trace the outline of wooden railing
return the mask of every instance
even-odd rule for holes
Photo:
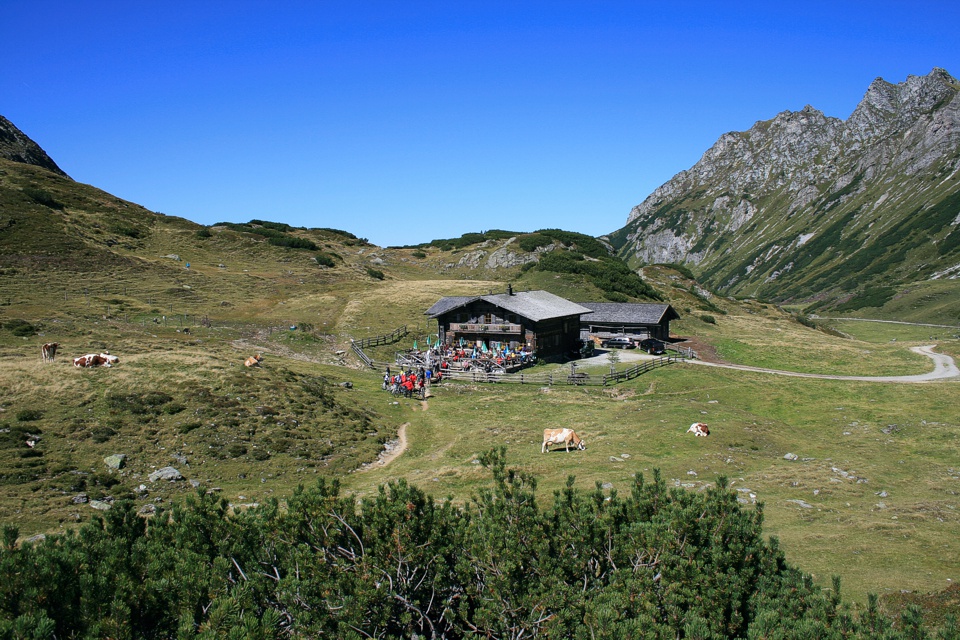
[[[504,323],[457,323],[455,322],[450,324],[449,330],[452,332],[473,333],[491,333],[522,334],[522,325],[518,324]]]
[[[381,335],[357,340],[351,339],[351,349],[368,367],[377,368],[377,364],[368,356],[364,353],[363,349],[369,347],[394,343],[400,340],[409,333],[408,327],[405,325],[386,335]]]
[[[669,364],[675,362],[682,362],[685,358],[670,355],[651,360],[646,360],[635,365],[623,371],[616,371],[602,376],[602,385],[614,384],[635,378],[649,371]]]
[[[380,335],[353,341],[360,349],[381,345],[394,343],[398,341],[409,333],[407,326],[405,325],[386,335]]]

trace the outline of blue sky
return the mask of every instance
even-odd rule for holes
[[[897,83],[940,67],[960,77],[960,11],[956,2],[735,2],[416,2],[87,2],[34,0],[6,3],[0,25],[0,112],[44,148],[71,177],[153,210],[207,224],[260,218],[300,226],[341,228],[380,245],[405,245],[487,229],[531,230],[557,227],[597,236],[623,227],[630,209],[676,173],[692,166],[720,135],[810,104],[832,117],[847,118],[876,76]]]

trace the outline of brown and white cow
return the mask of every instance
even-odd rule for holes
[[[256,355],[249,357],[245,360],[244,365],[247,367],[259,366],[263,358],[261,353]]]
[[[577,435],[573,429],[567,428],[560,428],[556,429],[544,429],[543,442],[541,452],[549,452],[549,445],[556,444],[563,444],[569,453],[571,444],[576,448],[582,450],[586,448],[583,440]]]
[[[697,436],[701,436],[704,437],[709,436],[710,432],[708,425],[701,422],[697,422],[693,423],[687,431],[687,433],[693,433]]]
[[[51,361],[55,359],[56,352],[60,343],[54,342],[52,343],[46,343],[42,345],[41,350],[42,358],[44,362]]]
[[[116,356],[112,355],[108,352],[104,352],[98,355],[105,360],[105,366],[110,366],[118,363],[120,359]]]
[[[75,367],[82,368],[105,366],[111,366],[100,354],[86,354],[86,355],[74,358],[73,362]]]

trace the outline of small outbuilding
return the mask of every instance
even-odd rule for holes
[[[624,336],[638,341],[649,338],[668,341],[670,333],[670,321],[680,319],[679,314],[668,304],[640,303],[584,302],[580,305],[588,308],[589,312],[580,317],[580,337],[585,340],[595,337],[601,340],[617,336]]]

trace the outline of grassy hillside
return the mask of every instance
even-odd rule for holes
[[[379,248],[343,232],[258,223],[207,227],[155,213],[33,167],[0,164],[0,523],[18,525],[22,536],[70,527],[99,513],[87,503],[73,501],[82,492],[89,500],[134,496],[139,506],[182,499],[197,484],[239,506],[290,495],[296,486],[335,476],[360,495],[372,495],[384,481],[402,477],[437,496],[463,503],[490,481],[476,460],[483,451],[505,444],[509,463],[538,477],[545,500],[573,474],[580,487],[625,491],[634,475],[658,469],[677,487],[697,491],[725,475],[748,505],[763,503],[768,534],[779,536],[790,560],[828,585],[831,573],[843,576],[847,596],[937,590],[960,578],[956,537],[958,499],[956,381],[919,385],[810,380],[676,364],[611,389],[444,384],[425,402],[397,399],[380,390],[380,375],[336,354],[354,338],[386,333],[406,323],[414,333],[373,353],[382,360],[434,330],[422,313],[440,297],[502,290],[509,280],[518,289],[543,288],[576,300],[600,300],[604,291],[588,273],[552,272],[518,265],[493,269],[460,262],[465,255],[497,246]],[[646,267],[643,279],[682,314],[672,331],[713,359],[806,372],[878,376],[928,371],[931,363],[908,349],[936,337],[941,350],[960,357],[955,331],[836,321],[829,332],[808,327],[773,305],[716,297],[699,287],[682,267]],[[585,452],[540,454],[540,433],[547,426],[574,426],[588,442]],[[409,449],[388,466],[352,473],[377,455],[405,423]],[[122,360],[111,369],[79,370],[68,363],[68,357],[108,349]],[[176,466],[186,479],[179,482],[150,482],[149,474],[164,466]],[[263,228],[304,240],[316,248],[271,244]],[[39,345],[59,340],[62,354],[53,364],[40,362]],[[708,421],[714,434],[701,440],[684,433],[691,421]],[[266,355],[261,368],[246,369],[241,361],[257,351]],[[937,305],[935,289],[902,303]],[[103,458],[124,453],[125,468],[111,471]]]

